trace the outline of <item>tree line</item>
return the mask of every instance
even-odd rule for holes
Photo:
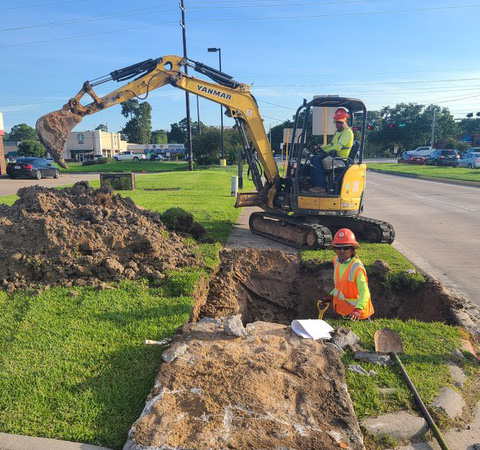
[[[463,152],[472,143],[461,141],[462,136],[471,133],[480,133],[480,118],[470,117],[455,121],[449,110],[436,105],[422,105],[414,103],[400,103],[393,107],[385,107],[378,111],[368,111],[366,137],[366,156],[391,156],[396,151],[410,150],[422,145],[431,145],[432,126],[434,122],[434,146],[438,148],[454,148]],[[187,118],[170,125],[170,130],[152,129],[151,106],[148,102],[140,102],[135,98],[121,104],[121,114],[128,120],[120,131],[122,138],[128,142],[144,144],[163,144],[170,143],[187,144]],[[207,126],[201,122],[192,122],[192,147],[195,160],[200,164],[216,164],[221,156],[221,130],[217,127]],[[43,156],[45,151],[34,128],[22,123],[12,127],[11,131],[5,136],[5,140],[21,141],[17,152],[24,156]],[[228,164],[234,164],[243,145],[239,131],[236,126],[224,128],[224,142],[225,156]],[[273,151],[277,153],[281,152],[284,128],[293,128],[293,120],[287,120],[269,129],[268,133]],[[357,139],[361,136],[362,117],[354,117],[352,124]],[[107,126],[101,123],[96,130],[108,131]],[[307,123],[311,128],[311,115]],[[314,137],[318,142],[322,137]]]

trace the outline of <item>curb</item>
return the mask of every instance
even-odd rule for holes
[[[414,178],[429,181],[434,181],[443,183],[447,184],[464,185],[462,186],[480,187],[480,182],[473,181],[467,180],[457,180],[444,178],[430,177],[421,175],[404,173],[394,172],[378,169],[368,168],[367,166],[367,170],[370,171],[385,174],[403,177],[410,178]]]

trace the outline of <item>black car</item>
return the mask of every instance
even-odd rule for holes
[[[32,157],[21,157],[12,162],[9,163],[6,168],[8,176],[13,179],[19,177],[33,178],[38,180],[44,177],[48,177],[59,178],[60,173],[58,168],[45,159]]]
[[[428,165],[444,166],[448,166],[457,167],[458,159],[458,154],[456,150],[446,149],[437,149],[432,152],[426,156],[425,163]]]

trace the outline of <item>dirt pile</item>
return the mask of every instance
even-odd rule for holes
[[[284,325],[262,322],[247,325],[245,338],[227,336],[221,319],[204,319],[198,323],[185,325],[164,354],[164,359],[171,360],[168,356],[175,352],[177,357],[162,366],[143,412],[130,431],[124,450],[185,449],[207,450],[224,449],[285,449],[298,450],[363,449],[363,440],[347,390],[343,366],[333,345],[300,338]]]
[[[167,270],[199,264],[180,236],[168,231],[162,222],[159,214],[138,208],[130,198],[114,195],[110,188],[93,189],[85,182],[78,182],[73,187],[60,190],[37,186],[19,189],[18,194],[20,198],[12,206],[0,205],[0,278],[7,290],[34,285],[95,285],[107,281],[147,277],[154,280],[162,280]]]

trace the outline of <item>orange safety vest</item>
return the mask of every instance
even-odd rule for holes
[[[353,257],[344,272],[343,276],[340,279],[340,264],[338,261],[338,257],[335,256],[334,261],[334,277],[335,287],[333,291],[333,306],[335,311],[341,315],[345,316],[350,314],[354,310],[359,299],[358,289],[356,283],[357,275],[361,272],[363,272],[368,283],[367,275],[364,267],[361,261],[357,257]],[[374,307],[369,296],[366,306],[361,312],[360,319],[366,319],[374,313]]]

